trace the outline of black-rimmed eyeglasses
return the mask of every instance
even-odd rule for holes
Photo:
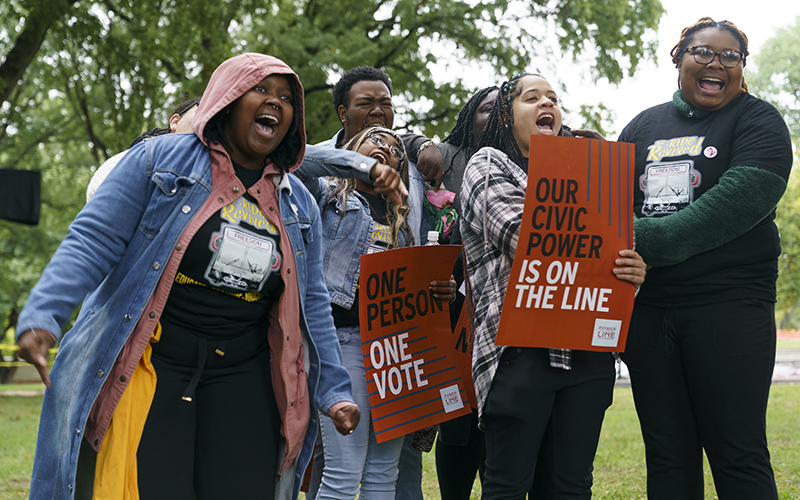
[[[715,56],[719,56],[719,61],[724,67],[733,68],[744,61],[744,54],[741,52],[729,49],[718,52],[714,52],[709,46],[695,46],[687,49],[688,52],[691,53],[695,61],[699,64],[707,65],[712,62]]]
[[[405,156],[405,154],[402,149],[394,145],[390,144],[382,137],[377,133],[368,135],[368,139],[378,146],[381,147],[388,147],[389,152],[400,162],[402,162]]]

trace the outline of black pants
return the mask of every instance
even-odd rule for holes
[[[639,304],[635,306],[623,361],[629,366],[634,398],[646,447],[648,499],[653,500],[703,500],[703,448],[707,453],[719,500],[757,500],[778,499],[766,441],[766,410],[775,356],[774,305],[767,301],[749,299],[694,307],[666,309]]]
[[[261,339],[248,335],[226,342],[223,356],[214,353],[219,344],[208,341],[207,359],[191,403],[181,399],[197,368],[199,338],[192,335],[181,335],[165,330],[160,342],[154,345],[152,360],[157,374],[157,387],[138,451],[138,477],[141,500],[244,499],[272,499],[274,495],[280,422],[269,370],[269,350],[266,346],[266,333]]]
[[[546,349],[522,348],[508,348],[503,354],[489,393],[484,412],[486,447],[486,463],[482,498],[490,500],[509,499],[524,499],[531,488],[537,459],[546,429],[550,424],[552,433],[552,479],[550,497],[555,500],[570,499],[591,499],[591,493],[593,464],[605,411],[612,402],[615,373],[613,356],[609,353],[573,351],[571,371],[549,366],[549,355]]]
[[[435,449],[435,460],[441,500],[469,500],[476,474],[479,471],[483,480],[483,466],[485,459],[484,433],[478,428],[477,410],[473,410],[471,414],[465,415],[452,420],[441,423]]]

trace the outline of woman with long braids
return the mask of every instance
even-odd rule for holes
[[[439,156],[434,160],[440,164],[443,175],[443,184],[449,190],[455,193],[455,208],[460,213],[460,195],[463,176],[466,165],[471,157],[477,150],[478,139],[484,127],[497,95],[498,87],[490,86],[479,90],[473,94],[458,114],[456,123],[446,138],[440,143],[434,143],[424,136],[413,134],[406,134],[402,136],[405,145],[409,152],[409,161],[418,162],[420,151]]]
[[[291,173],[305,161],[354,158],[354,153],[323,148],[306,158],[303,89],[293,69],[274,57],[249,52],[224,61],[212,75],[192,123],[194,134],[169,134],[147,139],[131,149],[72,223],[69,232],[29,296],[18,323],[20,354],[37,367],[46,386],[31,484],[31,498],[243,499],[296,498],[316,435],[318,411],[341,434],[353,433],[359,419],[347,371],[343,368],[322,271],[321,222],[315,200]],[[50,374],[45,363],[46,350],[60,337],[61,344]],[[61,338],[61,327],[83,299],[83,306],[74,327]],[[359,157],[358,164],[370,168],[375,160]]]
[[[528,178],[528,149],[531,135],[564,135],[558,97],[547,81],[537,74],[517,75],[502,85],[479,143],[482,147],[472,158],[467,166],[462,187],[463,213],[460,224],[470,291],[475,309],[474,322],[473,374],[481,423],[485,430],[486,457],[482,499],[524,499],[531,487],[540,446],[549,423],[553,448],[550,499],[591,499],[592,467],[605,410],[611,404],[615,372],[612,353],[496,346],[495,342],[500,315],[519,235]],[[645,264],[635,251],[622,249],[618,258],[608,264],[608,270],[622,280],[638,285],[644,280]]]
[[[413,245],[413,232],[418,229],[410,226],[407,184],[409,163],[403,143],[395,131],[381,127],[372,127],[359,132],[343,147],[379,161],[372,170],[352,169],[348,171],[330,168],[320,164],[304,164],[296,173],[318,202],[322,221],[323,273],[330,297],[344,365],[352,379],[354,400],[363,411],[361,423],[352,435],[343,436],[336,433],[334,427],[323,420],[321,426],[324,460],[322,475],[316,498],[320,500],[351,499],[357,496],[364,500],[394,500],[399,461],[404,437],[399,437],[382,443],[377,443],[370,411],[359,324],[359,297],[360,257],[365,254]],[[434,297],[447,302],[455,295],[455,282],[446,279],[431,284]]]
[[[775,107],[749,94],[743,75],[748,50],[748,38],[734,24],[705,17],[685,29],[670,53],[678,71],[678,88],[670,101],[642,112],[625,127],[619,139],[636,144],[635,229],[637,249],[652,268],[637,298],[623,359],[629,367],[634,397],[646,448],[648,497],[652,500],[699,500],[704,497],[703,449],[708,457],[719,500],[778,498],[766,440],[766,410],[775,356],[774,304],[776,296],[777,259],[781,252],[778,232],[774,222],[776,206],[785,189],[793,162],[789,130]]]

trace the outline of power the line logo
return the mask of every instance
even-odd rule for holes
[[[440,393],[444,408],[445,413],[460,409],[464,406],[460,394],[459,389],[457,385],[452,385],[448,387],[440,389]]]
[[[617,347],[619,340],[622,324],[621,320],[598,319],[598,317],[595,321],[593,333],[592,344],[594,346],[607,347]]]

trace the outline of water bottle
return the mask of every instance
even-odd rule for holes
[[[425,246],[435,246],[439,245],[438,239],[439,237],[439,232],[434,230],[430,231],[428,231],[427,242]]]

